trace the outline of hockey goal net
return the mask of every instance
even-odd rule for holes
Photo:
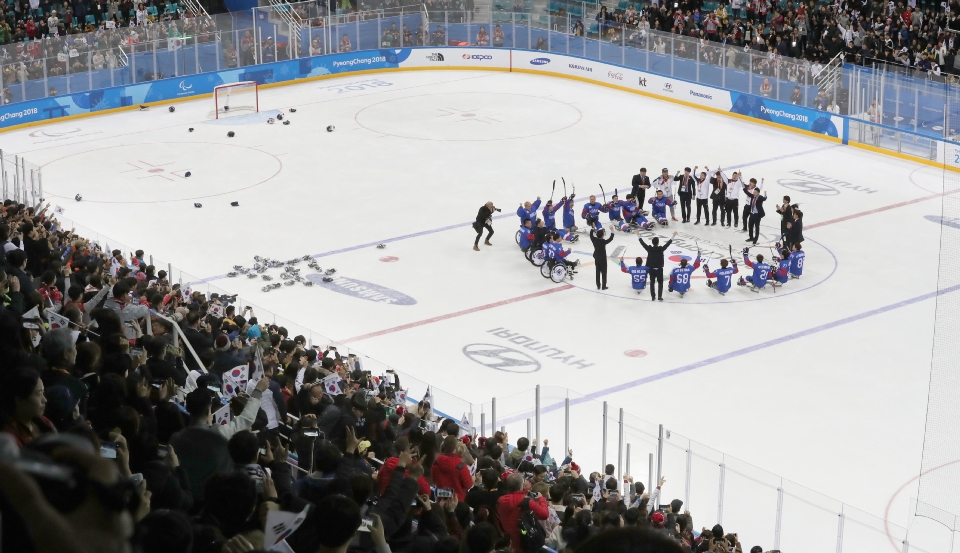
[[[222,85],[215,87],[213,96],[215,104],[213,116],[217,119],[237,114],[255,113],[259,111],[258,100],[258,85],[254,80]]]

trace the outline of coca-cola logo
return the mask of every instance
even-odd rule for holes
[[[622,82],[623,78],[623,74],[621,73],[617,73],[610,71],[608,71],[608,77],[612,79],[621,80]]]

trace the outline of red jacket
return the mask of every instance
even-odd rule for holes
[[[473,480],[469,468],[459,456],[450,454],[442,454],[438,456],[433,465],[431,474],[434,485],[438,488],[448,488],[453,490],[459,501],[465,501],[466,497],[466,493],[473,485]]]
[[[518,526],[523,502],[527,499],[527,492],[521,490],[503,495],[498,499],[497,513],[504,533],[510,536],[512,550],[516,552],[522,552],[521,540]],[[531,499],[529,505],[535,516],[539,520],[547,520],[549,516],[549,507],[544,497],[540,496],[535,500]]]
[[[378,483],[380,496],[384,493],[389,485],[395,470],[399,461],[398,457],[390,457],[385,462],[378,472]],[[423,495],[430,496],[430,485],[422,475],[418,480],[419,490],[418,495]],[[409,470],[406,470],[404,475],[409,477]]]

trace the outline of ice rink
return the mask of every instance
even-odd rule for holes
[[[478,405],[541,385],[568,389],[627,412],[902,526],[906,525],[920,465],[935,307],[942,175],[939,169],[757,124],[581,82],[516,73],[436,71],[369,74],[260,90],[260,111],[282,110],[291,125],[267,125],[259,116],[210,122],[211,98],[177,104],[174,114],[162,106],[29,128],[0,135],[0,148],[43,166],[44,195],[65,208],[64,217],[154,254],[270,310]],[[698,278],[684,299],[665,292],[662,304],[632,291],[628,277],[611,261],[608,291],[596,290],[593,266],[582,267],[574,280],[555,285],[524,259],[514,241],[518,203],[541,198],[562,197],[561,176],[577,196],[629,191],[631,176],[644,166],[651,177],[696,165],[743,171],[745,178],[764,179],[769,196],[763,241],[774,239],[780,225],[773,207],[785,193],[804,210],[806,264],[802,279],[756,293],[738,286],[722,298]],[[252,266],[254,254],[284,260],[309,254],[340,277],[333,285],[283,287],[264,294],[261,279],[225,278],[234,265]],[[655,234],[682,233],[671,257],[712,252],[714,269],[731,246],[739,261],[746,235],[721,227],[673,223]],[[835,550],[836,511],[819,519],[793,516],[791,532],[811,532],[809,552]],[[571,444],[578,456],[596,455],[601,423],[584,412],[574,417]],[[480,205],[491,199],[502,211],[494,221],[493,245],[473,252],[471,224]],[[767,491],[761,498],[742,494],[724,507],[724,523],[736,532],[737,517],[754,508],[769,518],[778,501]],[[490,367],[475,353],[492,347],[519,351],[526,362]],[[698,528],[717,519],[717,502],[699,499],[688,504]],[[619,233],[608,251],[624,245],[627,261],[643,253],[635,236]],[[666,496],[684,497],[684,476],[667,472]],[[634,472],[646,474],[647,448],[634,444]],[[563,432],[551,425],[542,431],[561,455]],[[575,258],[592,261],[588,239],[572,246]],[[717,495],[715,475],[696,485]],[[524,421],[514,421],[512,440],[525,433]],[[772,543],[772,531],[743,545]],[[617,429],[610,425],[611,454],[615,462]],[[872,551],[900,550],[878,539]],[[736,496],[729,471],[727,497]],[[371,291],[363,298],[352,283]]]

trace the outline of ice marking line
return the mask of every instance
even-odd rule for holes
[[[754,165],[795,157],[818,152],[843,146],[843,144],[832,144],[832,145],[821,147],[811,150],[782,155],[777,157],[761,160],[746,163],[737,165],[729,166],[728,169],[737,169]]]
[[[590,393],[582,397],[570,400],[571,405],[579,404],[618,392],[712,365],[808,336],[914,304],[935,297],[939,294],[948,294],[960,290],[960,285],[955,285],[940,291],[935,291],[820,325],[702,360],[635,380],[619,384]],[[532,416],[531,411],[518,414],[501,421],[505,424],[525,420]],[[549,412],[563,408],[565,403],[559,402],[542,408],[540,413]]]
[[[404,330],[429,324],[498,307],[566,290],[573,288],[570,284],[561,286],[525,295],[471,308],[464,310],[390,328],[338,341],[340,343],[345,344]]]
[[[874,214],[928,200],[942,197],[946,195],[953,194],[960,192],[960,190],[954,190],[947,192],[943,192],[910,200],[887,206],[882,207],[867,211],[853,214],[830,220],[817,223],[804,227],[804,230],[809,230],[814,228],[857,218],[868,215]]]

